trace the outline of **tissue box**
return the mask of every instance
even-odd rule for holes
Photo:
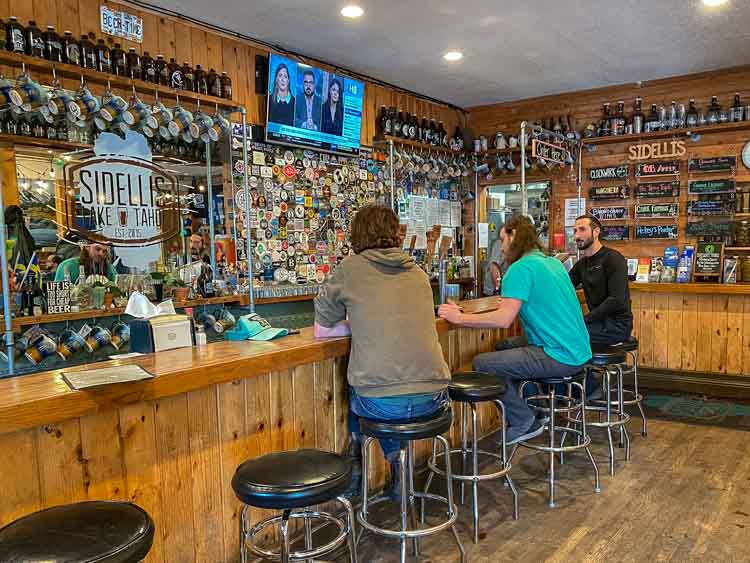
[[[186,315],[163,315],[146,319],[135,319],[129,322],[131,336],[130,347],[131,352],[151,353],[184,347],[192,347],[195,343],[193,318]]]

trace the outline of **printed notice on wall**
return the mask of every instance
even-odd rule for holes
[[[447,227],[451,227],[451,212],[450,201],[444,200],[440,200],[439,204],[440,220],[440,225]]]
[[[433,198],[428,198],[426,208],[426,224],[428,228],[432,228],[435,225],[440,225],[440,219],[439,204],[440,200]]]
[[[487,248],[489,245],[489,223],[478,223],[478,246],[481,248]]]
[[[576,218],[585,213],[586,205],[586,198],[565,198],[565,221],[564,225],[567,227],[571,227],[575,225]]]
[[[460,202],[450,202],[450,207],[451,227],[461,227],[461,220],[462,210]]]
[[[425,225],[427,202],[425,197],[419,196],[410,196],[410,204],[409,217],[411,221],[417,224]]]

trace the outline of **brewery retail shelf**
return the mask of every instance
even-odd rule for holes
[[[422,149],[429,152],[431,151],[436,152],[444,153],[457,156],[463,153],[463,151],[454,151],[444,147],[438,147],[426,144],[416,141],[399,137],[395,137],[386,135],[383,140],[386,141],[392,141],[396,145],[402,145]]]
[[[90,319],[115,316],[124,314],[125,308],[111,308],[113,309],[91,310],[58,314],[18,317],[13,319],[12,324],[12,329],[17,330],[24,326],[55,323],[69,321]],[[190,300],[182,302],[175,302],[175,308],[198,307],[206,305],[213,305],[235,303],[241,305],[245,305],[249,302],[246,295],[232,295],[205,299]],[[269,300],[269,302],[276,302],[276,300]]]
[[[77,79],[83,78],[90,83],[102,85],[110,84],[114,89],[129,90],[134,86],[138,93],[152,95],[157,90],[160,96],[174,99],[178,97],[182,100],[195,103],[199,101],[213,106],[217,104],[224,109],[236,109],[238,105],[231,100],[184,90],[178,90],[168,87],[137,79],[132,79],[91,69],[86,69],[79,66],[61,63],[56,63],[38,58],[5,51],[0,51],[0,64],[18,67],[25,65],[27,69],[45,72],[50,74],[54,71],[58,77]]]
[[[691,134],[722,133],[745,130],[750,129],[750,121],[746,120],[741,122],[735,122],[713,125],[654,132],[613,136],[586,138],[582,139],[583,143],[589,145],[601,145],[633,142],[677,138],[689,136]]]

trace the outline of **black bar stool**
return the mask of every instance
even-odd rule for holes
[[[589,426],[605,428],[607,434],[610,460],[609,474],[614,476],[615,470],[615,454],[612,433],[613,427],[620,430],[620,447],[625,447],[625,455],[626,461],[630,461],[630,441],[626,426],[630,419],[630,415],[624,409],[624,399],[623,366],[626,365],[626,352],[617,345],[608,345],[594,344],[592,348],[592,357],[587,368],[602,377],[603,398],[590,400],[586,408],[589,411],[598,412],[600,417],[598,422],[587,422]],[[616,399],[612,398],[612,381],[613,375]],[[603,412],[606,416],[605,420],[600,420]]]
[[[400,563],[406,562],[406,546],[408,538],[412,540],[415,557],[419,554],[418,539],[450,528],[461,554],[461,562],[465,562],[465,552],[454,525],[457,518],[457,511],[453,500],[452,485],[452,476],[449,451],[450,447],[443,434],[450,430],[452,422],[452,410],[448,407],[431,416],[403,421],[385,421],[360,418],[360,430],[365,436],[362,446],[362,504],[357,516],[362,529],[361,534],[366,529],[376,534],[400,540]],[[377,438],[400,440],[401,445],[399,456],[401,477],[401,526],[399,530],[392,530],[375,525],[369,521],[369,507],[373,504],[387,500],[385,496],[370,501],[368,497],[369,446]],[[414,486],[414,442],[418,440],[432,438],[443,442],[446,468],[447,498],[435,494],[416,492]],[[437,524],[424,527],[418,526],[415,504],[415,498],[427,499],[447,504],[447,519]],[[411,509],[411,527],[409,527],[409,509]]]
[[[624,351],[630,358],[633,365],[623,365],[623,376],[632,376],[633,380],[633,389],[624,388],[623,393],[625,397],[623,402],[624,406],[628,406],[637,405],[642,421],[641,436],[647,436],[647,419],[642,405],[643,397],[639,391],[638,382],[637,360],[639,343],[636,337],[631,337],[626,341],[615,345],[620,349]]]
[[[268,454],[258,458],[247,460],[238,467],[232,479],[232,486],[236,496],[244,504],[240,520],[240,551],[242,563],[247,563],[247,548],[260,557],[286,563],[291,561],[310,560],[332,552],[348,540],[351,563],[356,563],[356,547],[354,543],[354,512],[350,503],[343,495],[349,488],[351,481],[351,466],[341,455],[312,448]],[[314,549],[312,543],[312,523],[315,519],[338,526],[338,536],[326,544]],[[280,551],[271,551],[260,548],[255,542],[255,537],[267,527],[276,524],[280,527],[281,542]],[[290,519],[303,519],[305,527],[305,551],[291,552],[288,523]],[[249,506],[282,511],[281,515],[263,520],[248,530],[247,513]],[[309,510],[312,506],[334,500],[341,503],[347,511],[347,521],[325,512]]]
[[[136,563],[145,558],[151,549],[155,531],[154,522],[145,510],[131,503],[112,501],[88,501],[72,504],[56,506],[33,513],[14,521],[0,529],[0,561],[7,563],[43,562],[48,563]]]
[[[470,481],[472,486],[472,498],[474,533],[473,538],[474,544],[479,542],[478,482],[504,477],[513,495],[513,519],[518,520],[518,494],[513,482],[508,474],[512,465],[507,461],[505,408],[500,399],[507,390],[507,385],[501,377],[482,372],[464,372],[454,374],[449,385],[449,395],[454,403],[462,403],[461,447],[450,451],[451,455],[460,454],[462,458],[462,470],[461,474],[453,473],[452,478],[460,481],[461,504],[464,500],[464,481]],[[482,402],[493,402],[498,409],[501,423],[501,433],[500,454],[479,449],[476,404]],[[438,468],[436,441],[433,440],[432,458],[428,463],[430,471],[424,493],[428,493],[434,474],[445,475],[445,470]],[[500,470],[484,474],[479,472],[479,457],[499,460]],[[472,438],[471,447],[467,443],[468,410],[471,410],[472,424]],[[470,454],[472,461],[471,473],[467,468],[467,458]],[[422,509],[422,519],[424,522],[424,509]]]
[[[577,374],[565,377],[539,379],[531,381],[524,381],[518,391],[522,397],[526,384],[536,384],[546,388],[546,392],[540,392],[527,398],[527,404],[536,412],[544,415],[544,429],[549,433],[548,445],[535,444],[528,441],[520,441],[514,447],[510,457],[511,462],[520,446],[549,453],[549,507],[555,508],[555,455],[584,449],[594,469],[596,494],[600,492],[599,470],[589,447],[591,439],[586,430],[586,398],[584,386],[585,372],[581,371]],[[564,446],[564,437],[569,433],[575,435],[577,439],[575,445]],[[557,385],[566,385],[568,395],[559,395],[556,390]],[[560,446],[556,445],[556,433],[562,436]],[[566,422],[567,426],[559,426],[557,416],[561,417],[560,422]],[[579,391],[578,398],[573,394],[573,387]]]

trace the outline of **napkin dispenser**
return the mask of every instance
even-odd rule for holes
[[[131,336],[130,343],[130,352],[151,353],[185,347],[192,347],[195,343],[193,318],[186,315],[175,315],[160,315],[147,319],[134,319],[129,322]]]

